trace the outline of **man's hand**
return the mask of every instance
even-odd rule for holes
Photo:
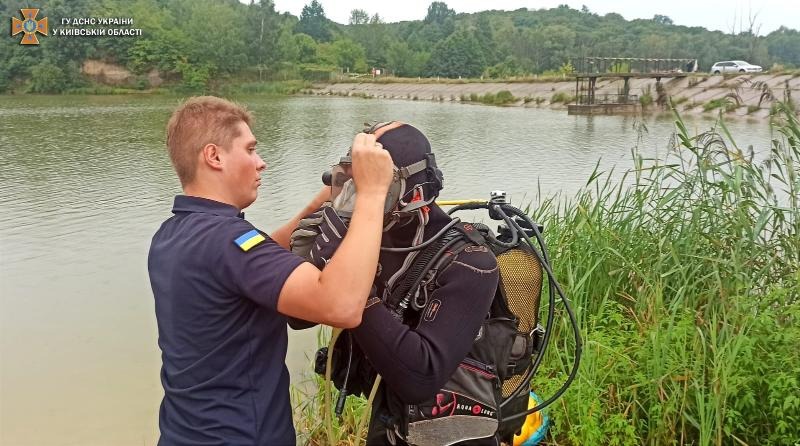
[[[383,220],[383,209],[389,185],[392,178],[392,162],[389,153],[376,145],[374,135],[358,134],[354,140],[351,153],[354,180],[357,184],[358,192],[353,214],[347,229],[348,235],[334,251],[332,258],[325,255],[320,245],[319,259],[325,259],[323,272],[311,265],[303,264],[297,267],[285,281],[278,299],[278,311],[286,315],[343,328],[352,328],[360,324],[365,304],[374,281],[380,250]],[[344,237],[341,220],[330,215],[328,219],[322,218],[320,239],[324,233],[330,242],[332,233],[325,229],[339,227],[338,235]],[[323,218],[334,210],[323,210]],[[318,251],[313,251],[315,259]]]
[[[351,152],[353,176],[359,195],[375,195],[383,197],[387,194],[392,178],[393,172],[392,168],[393,164],[389,152],[383,149],[381,144],[376,142],[375,134],[358,133],[354,138]]]

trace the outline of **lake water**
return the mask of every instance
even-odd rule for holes
[[[171,215],[172,196],[181,191],[164,149],[164,126],[178,99],[169,97],[94,97],[0,96],[0,324],[0,445],[153,445],[158,437],[157,412],[162,392],[159,381],[160,357],[152,296],[147,276],[146,259],[150,238],[162,221]],[[339,159],[365,121],[397,119],[415,124],[428,135],[446,179],[442,199],[485,198],[492,189],[506,190],[515,204],[524,205],[534,200],[537,187],[545,194],[571,194],[586,181],[599,159],[601,169],[628,170],[634,145],[644,156],[664,156],[674,126],[669,118],[567,116],[565,110],[502,108],[444,103],[301,97],[295,98],[238,98],[255,113],[254,133],[259,140],[259,152],[268,165],[259,200],[246,211],[249,221],[269,232],[291,217],[321,187],[320,174]],[[296,384],[309,369],[306,356],[316,349],[316,336],[312,331],[290,334],[288,365]],[[767,122],[730,122],[729,126],[740,147],[752,144],[757,152],[768,151],[770,134]],[[712,121],[688,121],[692,130],[703,131],[714,125]]]

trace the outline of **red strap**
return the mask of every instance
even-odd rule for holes
[[[422,197],[419,188],[414,189],[414,195],[411,201],[411,203],[422,200]],[[429,211],[429,206],[426,205],[421,208],[420,208],[425,215],[426,216],[428,215]]]

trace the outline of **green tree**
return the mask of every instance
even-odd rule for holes
[[[465,77],[479,77],[486,65],[478,41],[471,32],[463,29],[454,33],[434,48],[429,61],[429,74],[433,76],[441,76],[450,78]]]
[[[508,56],[504,61],[486,69],[484,72],[484,76],[491,78],[506,78],[526,75],[522,65],[512,56]]]
[[[431,3],[428,8],[426,17],[424,18],[425,23],[430,23],[443,24],[447,19],[455,16],[455,11],[451,9],[443,2],[436,1]]]
[[[250,65],[256,65],[262,67],[267,67],[276,63],[280,56],[280,52],[278,42],[281,32],[279,15],[277,14],[272,0],[259,0],[259,3],[251,3],[248,8],[248,14],[247,16],[249,32],[254,33],[247,43],[249,61]]]
[[[307,34],[319,42],[327,42],[331,40],[332,35],[329,27],[328,20],[325,15],[322,5],[317,0],[313,0],[308,5],[304,6],[301,12],[300,19],[296,28],[296,32]]]
[[[429,54],[424,52],[417,52],[412,50],[405,41],[397,41],[390,44],[386,54],[386,66],[394,75],[405,77],[421,76],[428,61]]]
[[[353,9],[350,14],[349,25],[363,25],[369,23],[369,14],[365,10],[361,9]]]
[[[247,11],[245,5],[238,5],[235,9],[226,3],[222,3],[211,0],[194,0],[189,4],[185,4],[175,16],[183,19],[183,31],[193,40],[186,53],[188,64],[196,64],[200,71],[208,69],[210,73],[223,73],[228,74],[240,71],[247,66],[248,62],[247,34],[248,28],[243,26],[232,26],[236,23],[247,23]]]
[[[154,0],[137,0],[129,5],[130,16],[136,18],[136,24],[146,31],[143,37],[131,39],[132,44],[127,50],[126,59],[128,68],[135,73],[143,73],[155,69],[165,74],[177,74],[177,65],[190,50],[192,42],[176,20],[173,12]]]
[[[475,35],[479,44],[486,64],[489,65],[494,64],[498,57],[497,50],[497,46],[492,27],[488,14],[479,14],[476,23]]]
[[[314,62],[317,58],[317,54],[318,46],[312,37],[306,34],[295,34],[293,38],[296,49],[296,60],[302,63],[309,63]]]
[[[789,66],[800,67],[800,31],[790,29],[783,26],[766,36],[766,42],[769,53],[774,59],[783,63]]]
[[[29,91],[35,93],[62,93],[68,86],[68,78],[64,70],[50,61],[45,61],[33,67],[31,71],[29,87]]]
[[[344,71],[349,72],[365,72],[367,69],[365,52],[363,47],[349,39],[340,39],[333,42],[332,47],[334,63]]]
[[[672,25],[674,24],[672,19],[665,15],[661,15],[657,14],[653,17],[652,21],[657,24],[664,25]]]
[[[0,67],[0,93],[5,93],[8,88],[10,84],[11,78],[10,74],[5,67]]]

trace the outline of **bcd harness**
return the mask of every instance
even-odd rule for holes
[[[391,391],[386,394],[391,416],[386,420],[388,440],[394,444],[398,436],[409,444],[419,446],[439,446],[498,435],[503,439],[509,439],[519,430],[527,415],[551,403],[564,391],[574,377],[580,352],[580,339],[576,337],[576,360],[569,378],[555,395],[535,408],[528,410],[529,382],[540,362],[548,341],[555,294],[560,288],[553,278],[540,230],[524,213],[506,204],[503,198],[483,205],[461,205],[449,211],[480,208],[488,209],[492,218],[505,221],[497,238],[487,226],[475,223],[462,223],[458,220],[419,251],[401,279],[383,294],[383,303],[405,324],[415,327],[426,308],[432,312],[428,298],[437,286],[436,276],[448,267],[456,254],[466,249],[490,249],[497,259],[500,279],[488,314],[481,326],[470,351],[450,378],[430,400],[422,404],[410,405],[392,399]],[[340,414],[347,394],[367,393],[376,375],[359,351],[350,334],[346,333],[336,341],[332,358],[332,381],[341,391],[336,408]],[[551,298],[546,328],[539,325],[539,307],[543,281],[543,268],[549,274]],[[328,349],[322,348],[318,354],[315,370],[324,375]],[[528,238],[536,236],[542,251],[536,249]],[[567,301],[563,300],[574,326],[574,317]]]

